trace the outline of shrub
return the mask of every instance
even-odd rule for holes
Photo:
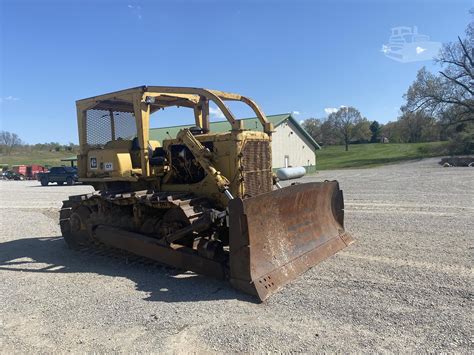
[[[444,144],[439,144],[441,145],[424,145],[417,148],[418,152],[424,156],[435,156],[448,155],[449,153],[448,145]]]
[[[447,148],[450,155],[455,155],[474,154],[474,132],[473,130],[465,132],[459,132],[450,140]]]

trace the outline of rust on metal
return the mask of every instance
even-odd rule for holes
[[[347,246],[353,241],[350,235],[343,230],[343,206],[342,195],[337,181],[320,183],[311,183],[296,185],[244,200],[236,199],[229,203],[230,223],[230,280],[235,287],[249,293],[257,294],[260,299],[264,300],[305,271]]]
[[[272,191],[273,186],[273,182],[271,160],[271,148],[269,143],[264,141],[249,141],[244,146],[242,152],[241,164],[242,166],[242,175],[245,193],[246,196],[255,196],[259,194]]]
[[[211,228],[212,222],[201,208],[209,202],[204,198],[193,198],[191,194],[144,193],[99,195],[75,196],[65,203],[61,212],[61,228],[66,241],[79,247],[93,241],[120,249],[178,268],[222,279],[227,277],[235,288],[264,300],[301,274],[353,242],[352,238],[344,229],[344,208],[342,192],[336,180],[328,182],[299,184],[245,199],[235,198],[229,202],[229,243],[224,255],[211,247],[200,251],[199,246],[206,246],[210,243],[201,238],[198,243],[183,245],[183,238],[205,232]],[[164,239],[159,239],[134,231],[86,220],[91,218],[90,210],[105,203],[118,203],[122,199],[137,205],[153,206],[155,210],[164,210],[160,231],[168,224]],[[158,205],[158,201],[167,201],[166,207]],[[89,202],[88,208],[84,202]]]
[[[78,176],[82,182],[92,185],[96,191],[90,194],[70,197],[60,210],[60,227],[65,240],[71,248],[80,249],[99,244],[111,246],[182,269],[220,278],[228,278],[237,289],[265,299],[302,273],[352,242],[351,236],[344,231],[344,209],[342,193],[336,181],[304,184],[281,188],[272,169],[272,125],[254,101],[242,95],[198,88],[143,86],[76,101],[79,135]],[[152,114],[168,107],[185,107],[193,110],[196,127],[184,128],[174,137],[170,136],[160,142],[150,138],[150,119]],[[229,110],[224,101],[241,101],[254,111],[264,130],[249,130]],[[229,124],[227,132],[210,132],[209,103],[220,108]]]
[[[143,235],[107,226],[99,226],[94,229],[94,237],[99,241],[107,245],[133,253],[183,270],[191,270],[197,273],[220,279],[224,279],[225,273],[223,265],[216,261],[202,257],[194,253],[192,249],[183,246],[175,245],[164,245],[154,238],[147,237]]]

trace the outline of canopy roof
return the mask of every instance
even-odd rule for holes
[[[248,105],[254,112],[264,127],[264,131],[270,134],[272,130],[271,126],[267,121],[266,117],[254,101],[247,97],[238,94],[200,88],[188,87],[146,86],[136,87],[79,100],[76,103],[78,110],[99,110],[129,112],[134,113],[140,107],[138,104],[146,103],[149,107],[149,112],[152,113],[165,107],[176,106],[188,107],[202,111],[208,112],[209,101],[214,102],[224,115],[228,122],[235,128],[239,127],[238,121],[229,109],[224,103],[224,101],[240,101]]]

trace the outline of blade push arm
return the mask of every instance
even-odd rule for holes
[[[198,162],[206,172],[208,174],[213,177],[218,187],[219,191],[224,193],[230,199],[234,199],[229,190],[229,180],[224,176],[216,169],[213,166],[211,162],[212,157],[212,153],[197,140],[190,131],[189,129],[183,129],[177,134],[177,139],[185,145],[192,153]]]

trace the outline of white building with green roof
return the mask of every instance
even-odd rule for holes
[[[316,168],[316,150],[321,148],[318,144],[304,129],[290,113],[267,116],[268,120],[273,123],[274,128],[274,132],[272,136],[272,162],[273,168],[279,168],[289,166],[305,166],[308,172],[314,172]],[[174,138],[181,129],[191,127],[194,125],[181,125],[179,126],[156,128],[150,128],[150,139],[160,141],[161,144],[165,139]],[[209,123],[211,132],[224,132],[230,130],[231,127],[228,121],[218,121]],[[245,129],[263,131],[263,127],[257,118],[242,119]]]

